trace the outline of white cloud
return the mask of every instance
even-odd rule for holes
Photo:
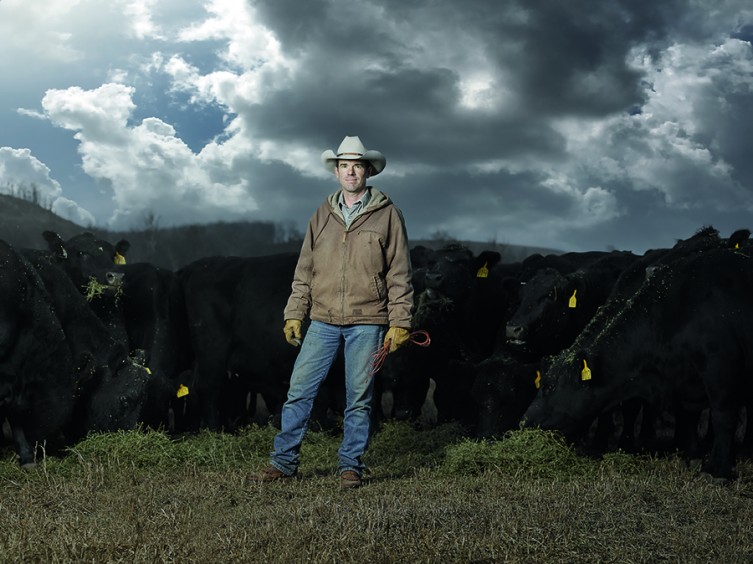
[[[228,68],[219,68],[202,76],[196,66],[189,63],[181,55],[172,55],[163,68],[172,78],[174,89],[193,93],[193,102],[220,104],[233,113],[240,113],[245,105],[262,103],[267,95],[287,85],[297,64],[283,55],[280,43],[272,31],[255,21],[255,14],[250,4],[243,0],[209,0],[206,8],[210,17],[201,22],[182,29],[178,34],[179,40],[185,43],[199,43],[210,40],[220,41],[226,47],[218,55]]]
[[[4,0],[0,5],[0,34],[5,50],[6,63],[12,62],[6,58],[10,52],[27,52],[49,60],[66,62],[78,59],[83,55],[71,42],[74,35],[71,29],[63,24],[80,3],[76,0],[70,0],[65,2],[53,0],[38,0],[32,4],[23,0]]]
[[[584,188],[575,183],[579,181],[569,173],[562,173],[552,172],[546,179],[541,182],[541,186],[554,194],[566,196],[571,202],[570,212],[577,218],[577,225],[584,227],[590,227],[613,219],[620,214],[617,199],[614,193],[597,186],[591,186]]]
[[[478,200],[478,207],[449,206],[426,221],[425,231],[437,224],[459,235],[506,228],[537,238],[577,230],[583,237],[614,222],[627,226],[634,210],[662,204],[662,212],[752,209],[753,165],[746,165],[740,149],[746,143],[753,86],[753,55],[749,43],[729,36],[749,37],[750,12],[741,0],[690,2],[685,14],[665,20],[654,10],[648,19],[625,22],[629,32],[610,27],[608,9],[595,8],[586,27],[559,25],[566,8],[478,2],[472,11],[450,0],[385,6],[364,1],[304,3],[291,14],[287,3],[234,0],[0,0],[0,70],[12,86],[0,93],[4,105],[17,111],[0,123],[0,145],[14,146],[15,135],[40,136],[28,145],[35,154],[55,155],[55,176],[69,184],[61,188],[48,169],[46,185],[57,191],[58,209],[78,213],[68,200],[85,201],[113,226],[131,226],[149,210],[159,216],[161,225],[217,219],[258,209],[275,197],[275,208],[307,207],[312,196],[301,188],[327,176],[318,159],[320,151],[354,131],[386,152],[390,165],[377,184],[403,187],[416,202],[450,199],[458,186],[482,186],[505,197]],[[639,17],[644,11],[624,0],[614,5]],[[639,115],[618,114],[622,101],[643,111]],[[40,118],[66,130],[46,136]],[[285,182],[274,194],[259,191],[274,182]],[[640,72],[645,79],[645,101],[639,95]]]
[[[135,107],[132,101],[133,88],[115,83],[107,83],[94,90],[85,90],[79,87],[72,87],[65,90],[48,90],[42,101],[43,108],[54,124],[75,131],[86,131],[87,142],[100,141],[108,143],[116,142],[118,133],[125,129],[128,119]]]
[[[188,216],[199,220],[216,219],[223,214],[245,213],[257,209],[257,204],[249,194],[247,180],[232,167],[237,147],[235,143],[211,143],[196,155],[178,136],[171,125],[155,117],[146,118],[134,125],[128,123],[135,106],[132,100],[133,89],[120,84],[106,84],[96,89],[86,91],[76,87],[63,90],[49,90],[42,101],[45,112],[54,124],[76,132],[84,171],[93,178],[107,181],[112,188],[115,207],[109,221],[112,227],[123,227],[146,211],[156,213],[164,226],[173,225]]]
[[[285,62],[280,43],[272,31],[256,22],[254,11],[249,2],[242,0],[209,0],[206,5],[206,10],[212,16],[200,23],[189,26],[179,32],[179,40],[185,42],[198,42],[210,40],[220,40],[225,42],[226,48],[221,54],[222,59],[234,68],[249,70],[253,70],[265,65],[276,66]]]
[[[0,192],[13,195],[36,202],[42,206],[50,209],[62,217],[83,225],[94,224],[94,216],[88,211],[75,202],[62,196],[62,189],[58,181],[50,176],[50,170],[47,166],[32,155],[29,149],[17,149],[9,147],[0,147]]]
[[[510,93],[504,89],[494,76],[487,73],[481,72],[472,74],[460,79],[459,86],[461,92],[460,105],[469,109],[490,111],[497,110],[501,104],[503,100],[510,97]]]
[[[86,210],[82,208],[75,202],[65,197],[61,196],[55,200],[50,209],[57,215],[84,227],[91,227],[96,225],[96,221],[93,215]]]
[[[155,24],[152,18],[152,13],[157,0],[126,0],[123,6],[123,10],[125,15],[130,18],[131,30],[135,37],[141,39],[147,38],[160,39],[165,39],[165,38],[159,26]]]
[[[561,166],[562,173],[572,179],[585,178],[601,178],[603,182],[619,183],[636,191],[652,191],[660,194],[669,209],[684,210],[689,209],[731,211],[742,209],[753,210],[750,194],[735,177],[736,170],[717,149],[716,137],[725,130],[719,126],[731,110],[727,97],[732,93],[749,96],[753,90],[753,56],[749,45],[736,40],[728,40],[720,45],[672,45],[660,63],[645,57],[638,59],[651,86],[648,99],[640,114],[630,116],[625,114],[589,122],[582,119],[561,121],[557,127],[568,140],[569,159]]]

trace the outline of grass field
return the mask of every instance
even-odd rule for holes
[[[374,438],[367,456],[371,471],[363,488],[342,492],[335,474],[339,436],[310,432],[305,442],[300,477],[280,483],[246,484],[245,475],[265,465],[275,429],[253,426],[235,435],[204,433],[177,439],[155,431],[93,435],[60,456],[46,456],[33,471],[21,471],[10,449],[3,450],[0,465],[0,562],[659,562],[753,562],[753,464],[745,459],[738,461],[738,480],[725,486],[712,485],[674,457],[639,457],[616,453],[597,460],[580,456],[551,433],[519,430],[500,441],[484,442],[465,439],[461,429],[451,424],[421,431],[406,424],[388,423]]]

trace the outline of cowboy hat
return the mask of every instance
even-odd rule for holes
[[[374,176],[380,173],[386,165],[386,160],[382,153],[372,150],[366,150],[358,136],[346,136],[341,143],[336,152],[329,150],[324,151],[321,156],[322,162],[327,170],[334,172],[338,160],[364,160],[369,161],[373,169],[371,176]]]

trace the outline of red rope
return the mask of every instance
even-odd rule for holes
[[[389,354],[390,342],[387,341],[371,356],[371,368],[369,372],[370,377],[375,375],[381,368]],[[408,342],[423,347],[427,347],[431,344],[431,339],[428,332],[424,330],[417,330],[417,331],[410,333]]]

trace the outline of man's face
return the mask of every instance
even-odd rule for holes
[[[335,174],[342,189],[347,192],[355,194],[364,190],[366,186],[366,182],[369,176],[370,165],[367,161],[359,160],[339,160],[335,170]]]

